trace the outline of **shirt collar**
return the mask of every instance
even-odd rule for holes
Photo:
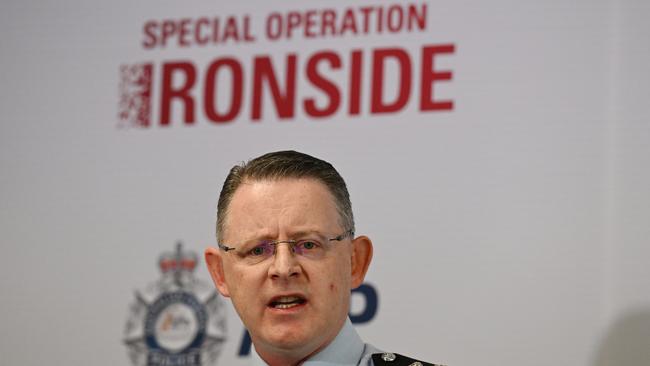
[[[364,344],[354,328],[349,317],[340,331],[333,341],[322,350],[304,362],[301,366],[322,366],[345,365],[357,365],[364,351]],[[252,358],[252,365],[266,365],[266,363],[262,360],[253,347]]]

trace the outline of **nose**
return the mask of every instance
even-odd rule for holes
[[[299,276],[302,270],[294,252],[293,254],[292,245],[288,242],[278,242],[275,247],[275,252],[269,271],[269,276],[273,279],[287,279]]]

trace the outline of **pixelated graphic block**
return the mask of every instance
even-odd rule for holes
[[[151,63],[140,63],[142,64],[124,65],[120,65],[119,106],[119,116],[120,126],[130,125],[131,126],[146,127],[150,125],[151,113],[151,103],[152,71],[153,67]]]

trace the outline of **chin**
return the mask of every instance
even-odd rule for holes
[[[279,324],[277,325],[267,327],[263,330],[261,335],[265,342],[277,349],[294,351],[300,349],[308,348],[310,343],[320,344],[319,338],[323,335],[313,331],[313,328],[286,324]]]
[[[292,326],[288,325],[277,325],[268,327],[265,335],[268,340],[275,344],[280,345],[286,344],[287,345],[294,345],[302,343],[305,339],[309,339],[309,334],[301,327]]]

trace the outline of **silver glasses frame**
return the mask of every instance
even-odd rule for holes
[[[286,243],[291,246],[292,254],[294,251],[294,247],[298,242],[302,240],[296,240],[290,239],[292,240],[281,240],[267,241],[265,244],[273,246],[273,254],[274,256],[277,249],[277,245],[282,243]],[[335,237],[331,238],[326,238],[328,242],[337,241],[341,241],[349,237],[354,238],[354,231],[350,229]],[[231,247],[223,243],[217,243],[218,247],[226,253],[238,249],[235,247]]]

